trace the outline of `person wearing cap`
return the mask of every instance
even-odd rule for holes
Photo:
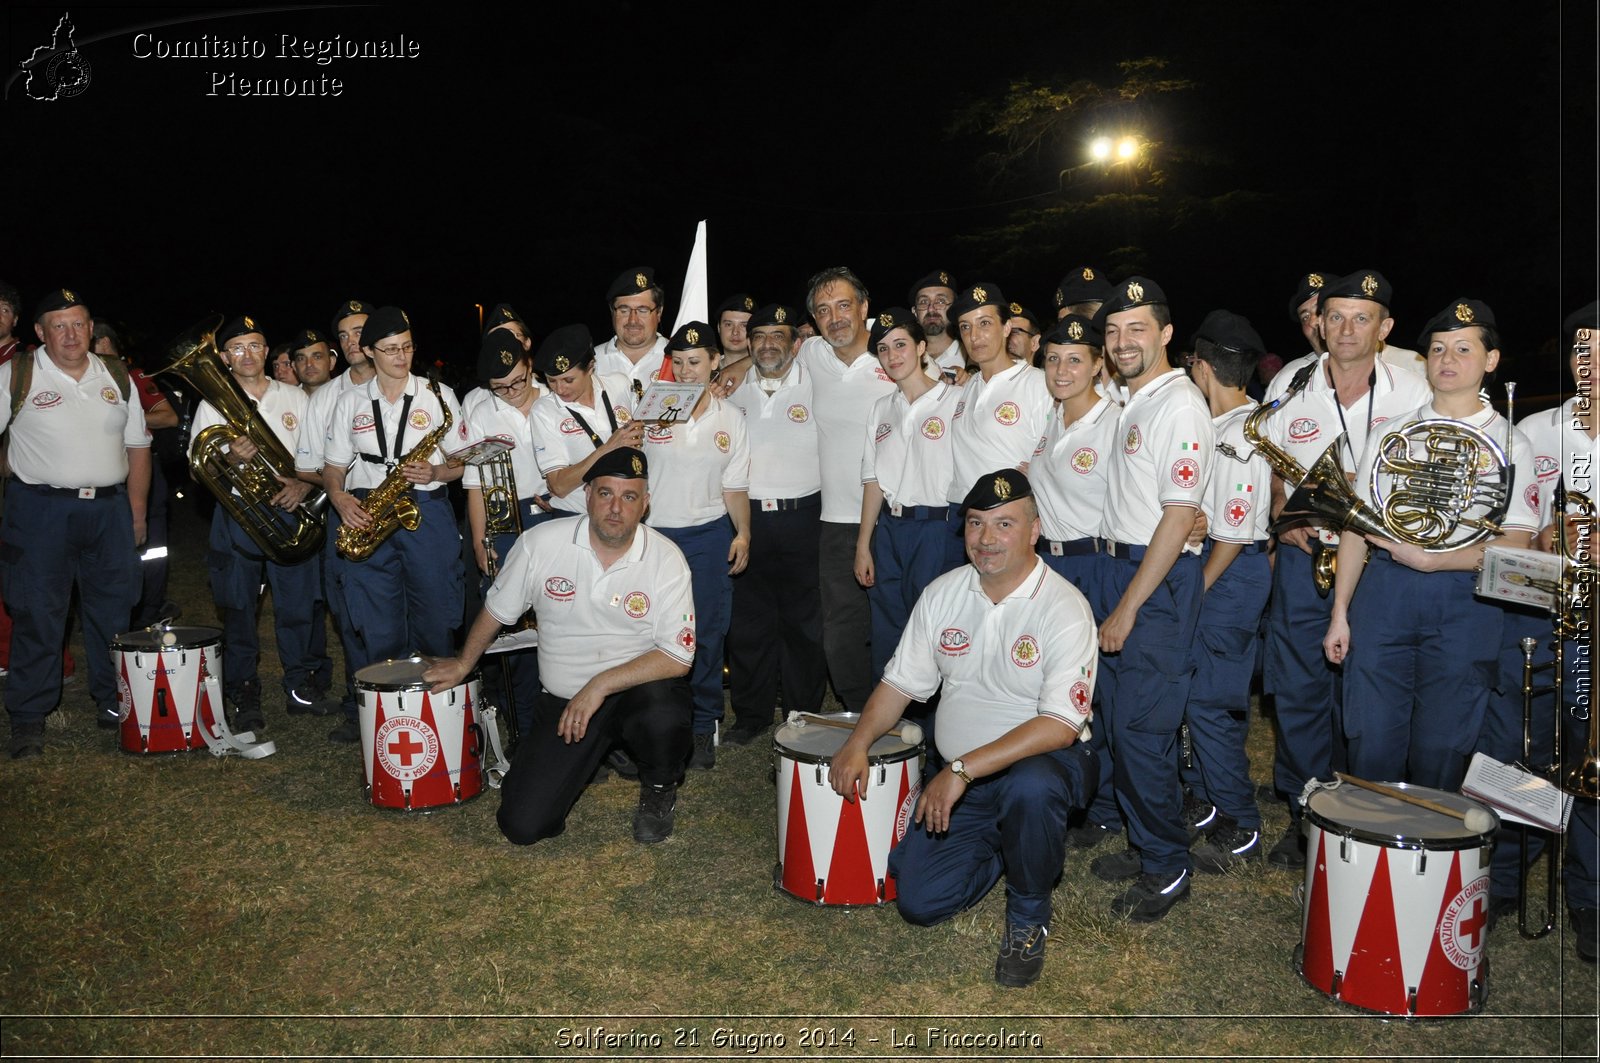
[[[748,323],[752,356],[742,369],[723,369],[718,381],[734,385],[727,403],[743,412],[750,449],[749,509],[753,549],[745,572],[734,583],[727,651],[733,724],[722,736],[726,744],[747,745],[772,725],[781,680],[783,707],[788,711],[820,712],[827,678],[823,649],[819,573],[821,480],[813,375],[797,361],[799,310],[779,304],[758,307]]]
[[[516,506],[518,525],[523,533],[544,522],[567,514],[551,507],[548,487],[535,459],[529,414],[535,402],[547,394],[535,378],[527,342],[522,338],[520,319],[508,318],[488,329],[481,341],[476,373],[481,385],[468,393],[461,406],[474,441],[500,435],[513,441],[512,449],[497,460],[509,471],[515,498],[506,500]],[[467,464],[462,475],[471,552],[484,592],[518,536],[507,527],[490,539],[484,489],[488,471],[476,464]],[[532,724],[532,714],[540,691],[536,649],[529,648],[505,652],[513,690],[507,692],[515,709],[519,731]],[[499,668],[485,670],[486,683],[497,688],[501,677]],[[499,312],[486,319],[494,323]]]
[[[313,650],[316,604],[321,599],[320,572],[315,560],[283,565],[266,557],[224,504],[213,508],[207,555],[207,569],[215,609],[223,629],[223,692],[235,711],[234,728],[242,732],[265,729],[259,674],[258,610],[261,587],[266,584],[272,592],[274,633],[281,669],[286,713],[327,715],[336,709],[326,698],[325,677],[331,674],[331,661]],[[268,345],[262,329],[253,316],[245,315],[227,321],[215,336],[221,358],[261,419],[290,455],[298,449],[298,433],[303,430],[308,402],[300,386],[269,377],[266,372]],[[312,494],[312,485],[296,477],[284,476],[269,504],[287,512],[295,510]],[[256,460],[260,449],[242,431],[223,445],[221,460],[243,471]],[[209,428],[229,425],[223,415],[207,400],[199,402],[191,428],[194,441]]]
[[[360,346],[377,373],[367,384],[345,391],[339,398],[328,428],[323,475],[331,507],[337,509],[342,523],[358,530],[370,527],[375,518],[361,506],[368,495],[394,475],[403,479],[421,517],[415,530],[398,529],[381,542],[366,559],[341,564],[342,585],[356,648],[353,670],[394,657],[449,654],[462,611],[463,581],[460,538],[446,488],[464,472],[447,461],[442,446],[466,444],[471,431],[451,388],[441,385],[437,394],[425,379],[410,373],[416,349],[408,316],[399,307],[385,306],[372,313],[363,324]],[[451,435],[420,455],[411,453],[442,424],[447,408],[452,419]],[[359,720],[346,717],[340,728],[349,727],[359,742]],[[333,740],[345,742],[349,730],[336,730]]]
[[[584,471],[585,514],[579,519],[546,522],[521,536],[512,548],[466,638],[459,657],[434,662],[424,674],[437,693],[453,688],[471,672],[501,628],[533,609],[539,623],[542,693],[532,725],[523,735],[502,786],[498,825],[508,840],[523,846],[563,833],[569,813],[612,745],[624,747],[639,767],[641,797],[633,819],[633,837],[640,843],[658,843],[672,834],[677,787],[690,752],[691,696],[687,680],[697,651],[690,572],[682,553],[665,536],[639,523],[650,504],[647,455],[632,447],[610,448]]]
[[[997,285],[983,282],[961,288],[949,312],[970,361],[978,371],[964,386],[962,398],[951,425],[955,467],[946,500],[957,503],[973,481],[986,469],[1001,467],[1020,468],[1030,460],[1046,426],[1052,402],[1042,371],[1027,363],[1014,361],[1007,352],[1005,323],[1011,308]]]
[[[1097,672],[1095,623],[1083,594],[1049,568],[1034,551],[1041,530],[1027,475],[1004,467],[980,476],[959,504],[968,563],[933,580],[918,600],[898,646],[858,723],[830,766],[829,785],[849,801],[868,799],[869,748],[899,721],[910,704],[940,694],[938,750],[945,764],[922,788],[910,827],[888,858],[901,917],[919,926],[939,923],[978,903],[1004,874],[1006,878],[1006,923],[995,968],[996,982],[1013,988],[1032,984],[1040,977],[1052,914],[1051,892],[1063,869],[1067,816],[1095,790],[1097,769],[1093,756],[1075,743],[1088,719]]]
[[[331,331],[348,366],[345,371],[311,394],[295,454],[296,476],[319,487],[324,487],[325,447],[336,404],[346,392],[367,386],[377,372],[360,343],[365,321],[377,308],[359,299],[350,299],[338,305],[331,319]],[[359,716],[354,677],[356,660],[361,656],[356,633],[352,628],[343,588],[343,559],[337,552],[336,543],[341,521],[337,508],[330,504],[324,509],[325,539],[321,560],[322,596],[328,614],[332,615],[343,652],[346,685],[340,703],[341,719],[328,736],[335,742],[359,742]],[[330,366],[337,356],[330,354]]]
[[[1345,531],[1341,537],[1328,629],[1322,645],[1330,662],[1343,668],[1342,722],[1351,773],[1364,778],[1401,781],[1452,791],[1458,789],[1484,720],[1503,628],[1503,613],[1496,604],[1474,596],[1476,574],[1488,545],[1527,548],[1539,526],[1540,504],[1530,443],[1479,395],[1485,377],[1500,362],[1499,339],[1492,310],[1480,300],[1456,299],[1426,324],[1420,343],[1427,351],[1432,401],[1372,429],[1355,483],[1356,494],[1372,508],[1375,488],[1394,490],[1391,473],[1376,473],[1381,439],[1419,421],[1449,419],[1478,430],[1501,447],[1516,473],[1479,463],[1479,475],[1513,487],[1497,534],[1475,545],[1428,551],[1413,543]],[[1465,470],[1442,468],[1441,474],[1458,480]]]
[[[1005,334],[1006,353],[1015,361],[1034,366],[1039,364],[1038,356],[1042,334],[1040,323],[1032,312],[1013,301],[1006,307]]]
[[[704,771],[715,766],[715,740],[724,709],[722,677],[725,641],[731,619],[733,578],[746,570],[751,548],[750,485],[750,448],[743,412],[703,389],[687,417],[668,423],[652,423],[645,429],[643,449],[649,459],[650,510],[647,523],[678,546],[690,567],[695,606],[696,659],[690,681],[694,699],[690,767]],[[679,327],[666,345],[675,382],[709,385],[722,360],[716,333],[707,322],[690,321]]]
[[[1113,785],[1127,827],[1129,848],[1097,857],[1090,870],[1104,881],[1133,883],[1111,903],[1112,914],[1140,922],[1157,921],[1191,892],[1190,839],[1184,818],[1176,748],[1193,667],[1189,657],[1203,588],[1199,548],[1185,544],[1213,472],[1214,432],[1205,399],[1180,369],[1171,368],[1166,353],[1174,332],[1166,295],[1152,279],[1134,276],[1114,288],[1095,316],[1126,395],[1108,468],[1095,611],[1100,620],[1102,715],[1113,750]]]
[[[268,352],[267,364],[269,368],[269,376],[273,379],[292,387],[299,387],[300,383],[293,366],[290,341],[284,341],[272,345]]]
[[[555,329],[541,343],[534,357],[533,369],[543,377],[550,392],[532,405],[529,416],[536,462],[549,487],[552,508],[576,515],[584,511],[583,478],[590,466],[604,454],[620,447],[638,447],[642,443],[644,426],[632,420],[628,377],[599,372],[589,331],[581,323]]]
[[[1112,287],[1099,270],[1091,266],[1082,266],[1066,274],[1057,285],[1053,296],[1058,320],[1074,314],[1087,319],[1093,319],[1104,300],[1110,296]]]
[[[601,375],[621,377],[627,382],[627,391],[636,401],[662,373],[665,362],[667,337],[659,334],[664,308],[665,290],[656,282],[653,267],[640,266],[621,272],[606,292],[606,303],[615,331],[615,335],[604,343],[592,346],[595,363]]]
[[[290,345],[290,357],[296,378],[307,396],[312,396],[331,379],[336,357],[332,352],[327,340],[319,331],[313,328],[307,328],[300,331]]]
[[[1202,843],[1192,851],[1196,869],[1213,874],[1266,856],[1260,835],[1261,819],[1246,753],[1251,687],[1259,646],[1259,628],[1270,588],[1269,533],[1271,467],[1243,436],[1243,422],[1255,408],[1245,389],[1263,352],[1261,339],[1247,319],[1223,309],[1209,313],[1194,336],[1190,375],[1209,405],[1217,447],[1210,489],[1201,501],[1210,532],[1201,554],[1204,591],[1190,655],[1195,667],[1186,710],[1194,762],[1193,777],[1196,797],[1215,810]]]
[[[913,284],[908,295],[908,302],[926,337],[930,376],[937,376],[951,383],[960,384],[966,380],[966,359],[948,317],[948,311],[955,298],[955,283],[948,271],[936,269]]]
[[[750,352],[748,333],[748,323],[757,305],[753,297],[746,293],[737,293],[722,302],[718,307],[715,318],[718,338],[723,357],[730,363],[749,357]]]
[[[35,315],[36,351],[17,355],[0,374],[0,433],[9,429],[9,474],[1,535],[6,549],[0,556],[0,583],[13,624],[6,706],[12,722],[11,752],[14,759],[43,753],[45,718],[59,700],[62,682],[61,659],[74,583],[78,591],[91,693],[101,727],[119,726],[117,682],[110,658],[109,640],[127,627],[140,587],[136,548],[145,542],[150,467],[150,435],[122,364],[91,353],[92,315],[76,291],[58,288],[42,298]]]
[[[1573,396],[1554,408],[1528,415],[1517,424],[1530,443],[1540,502],[1540,529],[1530,548],[1594,563],[1595,553],[1593,514],[1585,522],[1575,495],[1582,494],[1592,502],[1596,499],[1596,463],[1600,460],[1593,403],[1594,342],[1600,323],[1600,303],[1593,302],[1565,318],[1561,333],[1573,382]],[[1535,640],[1534,665],[1547,669],[1554,656],[1551,614],[1547,611],[1500,600],[1504,616],[1497,680],[1491,690],[1485,721],[1475,749],[1503,763],[1524,762],[1523,638]],[[1578,799],[1567,822],[1563,876],[1567,908],[1573,919],[1574,945],[1580,958],[1594,964],[1597,946],[1597,912],[1600,908],[1600,841],[1597,837],[1597,804]],[[1584,693],[1592,690],[1592,648],[1580,649],[1578,638],[1568,638],[1563,648],[1565,667],[1562,746],[1567,768],[1588,744],[1588,711],[1580,707]],[[1503,915],[1516,910],[1525,868],[1518,831],[1504,824],[1496,836],[1490,875],[1490,927]],[[1533,699],[1530,718],[1532,750],[1525,762],[1535,769],[1553,762],[1556,712],[1547,680]],[[1546,846],[1547,836],[1541,831],[1529,832],[1527,855],[1530,864]],[[1558,486],[1567,506],[1557,518]]]
[[[867,588],[872,620],[873,677],[880,680],[918,597],[933,579],[961,564],[960,541],[952,526],[954,513],[945,496],[954,469],[950,428],[963,391],[947,381],[929,378],[924,331],[908,309],[895,307],[878,314],[870,334],[870,345],[896,390],[878,400],[869,419],[862,466],[863,506],[855,559],[855,579]]]
[[[1417,407],[1429,398],[1428,382],[1422,377],[1378,359],[1379,345],[1394,327],[1389,311],[1394,292],[1377,270],[1361,270],[1344,277],[1322,277],[1315,289],[1318,308],[1316,332],[1326,350],[1305,362],[1291,361],[1270,383],[1263,398],[1269,403],[1282,397],[1305,366],[1313,366],[1305,387],[1260,423],[1267,440],[1308,472],[1325,450],[1337,443],[1342,468],[1349,473],[1361,467],[1370,428]],[[1274,695],[1277,726],[1274,783],[1290,812],[1290,828],[1268,853],[1271,866],[1293,870],[1305,866],[1300,797],[1308,778],[1328,779],[1342,760],[1342,741],[1337,738],[1337,672],[1320,652],[1331,603],[1315,589],[1314,567],[1318,554],[1337,545],[1338,532],[1320,518],[1296,519],[1277,533],[1263,662],[1264,688]],[[1297,485],[1274,475],[1271,514],[1276,520]]]

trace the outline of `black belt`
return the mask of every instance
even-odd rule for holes
[[[886,501],[882,507],[882,514],[893,519],[925,521],[933,520],[947,521],[953,505],[947,504],[936,506],[900,506],[892,505]]]
[[[1066,541],[1059,541],[1040,539],[1038,543],[1038,553],[1053,556],[1082,556],[1100,553],[1100,541],[1092,536]]]
[[[82,498],[88,500],[104,497],[112,497],[126,492],[126,485],[121,483],[98,487],[60,487],[28,483],[19,479],[13,478],[12,482],[22,489],[41,495]]]
[[[1128,544],[1109,539],[1099,539],[1098,541],[1100,551],[1108,556],[1138,561],[1142,559],[1148,547],[1142,544]]]
[[[792,510],[820,509],[821,503],[820,491],[812,494],[798,498],[776,499],[750,499],[752,512],[764,512]]]

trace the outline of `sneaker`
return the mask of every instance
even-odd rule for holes
[[[1119,882],[1136,878],[1140,875],[1142,867],[1141,858],[1137,850],[1130,848],[1102,855],[1094,859],[1091,864],[1091,872],[1103,881],[1110,882]]]
[[[635,841],[644,844],[651,844],[663,841],[671,835],[674,825],[674,813],[677,789],[676,784],[658,785],[641,782],[639,804],[633,820],[633,834]]]
[[[1265,854],[1261,843],[1259,829],[1244,828],[1229,817],[1219,815],[1217,823],[1205,841],[1193,850],[1193,861],[1197,870],[1208,873],[1221,873],[1230,868],[1263,859]]]
[[[1001,985],[1016,988],[1026,987],[1036,982],[1042,973],[1048,928],[1042,925],[1008,924],[995,966],[995,981]]]
[[[1570,908],[1569,913],[1573,924],[1574,934],[1574,944],[1577,956],[1586,963],[1595,964],[1597,955],[1597,935],[1600,935],[1600,913],[1591,908]]]
[[[13,719],[11,729],[11,759],[22,759],[42,755],[45,747],[44,735],[45,727],[43,720],[19,720]]]
[[[639,779],[639,768],[626,751],[619,747],[611,749],[606,758],[606,763],[621,777],[627,779]]]
[[[243,682],[232,692],[226,698],[234,707],[233,729],[237,732],[264,730],[266,725],[261,705],[261,692],[259,679],[251,679]]]
[[[339,710],[338,703],[326,698],[324,691],[317,690],[314,681],[303,684],[300,688],[293,688],[285,692],[285,707],[288,714],[292,715],[309,714],[315,716],[328,716]]]
[[[715,764],[715,736],[711,733],[696,733],[692,735],[693,743],[693,748],[689,763],[690,769],[703,770],[711,770]]]
[[[1182,817],[1191,845],[1204,833],[1211,829],[1216,823],[1218,812],[1214,804],[1186,792],[1183,800]]]
[[[1069,848],[1078,849],[1092,849],[1105,840],[1120,834],[1120,828],[1086,821],[1082,824],[1069,830],[1066,835],[1066,842]]]
[[[339,724],[328,733],[329,740],[335,743],[346,744],[356,744],[360,742],[362,737],[359,721],[345,717],[340,720]]]
[[[722,734],[722,742],[729,745],[744,746],[751,744],[765,732],[766,727],[761,725],[749,725],[737,723]]]
[[[1269,865],[1277,868],[1289,870],[1303,870],[1306,862],[1305,842],[1298,823],[1292,823],[1290,829],[1270,850],[1267,857]]]
[[[1160,919],[1177,903],[1188,898],[1190,893],[1189,875],[1188,871],[1181,871],[1169,879],[1155,874],[1142,874],[1136,883],[1114,900],[1111,906],[1111,914],[1140,923],[1153,922]]]
[[[99,729],[106,730],[116,730],[122,726],[123,718],[117,709],[100,706],[96,712],[96,722]]]

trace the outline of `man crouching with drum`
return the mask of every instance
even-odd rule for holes
[[[889,869],[896,878],[900,913],[908,922],[930,926],[979,902],[1004,873],[1007,879],[1007,923],[994,974],[998,983],[1019,988],[1040,978],[1051,911],[1051,891],[1062,870],[1068,814],[1096,791],[1097,768],[1093,757],[1074,744],[1089,715],[1099,643],[1090,607],[1081,592],[1046,566],[1034,551],[1040,527],[1028,477],[1015,469],[1002,469],[980,477],[960,505],[968,565],[936,578],[918,599],[897,649],[857,725],[830,768],[830,786],[851,801],[868,790],[870,744],[896,724],[912,700],[925,701],[942,687],[937,744],[946,765],[926,783],[914,813],[916,825],[890,855]]]
[[[695,640],[690,570],[680,550],[660,533],[639,524],[649,504],[646,457],[634,447],[620,447],[603,453],[584,473],[585,518],[544,523],[523,534],[511,548],[458,657],[434,662],[423,675],[438,694],[464,681],[502,628],[534,609],[539,623],[541,695],[530,731],[523,736],[502,787],[498,822],[503,835],[516,844],[529,844],[563,833],[567,815],[613,744],[623,745],[640,767],[640,800],[632,825],[636,842],[661,842],[672,833],[677,786],[690,752],[691,696],[687,676],[693,663]]]

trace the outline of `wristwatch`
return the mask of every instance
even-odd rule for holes
[[[963,759],[959,758],[951,761],[949,766],[953,773],[960,778],[967,784],[971,785],[974,781],[971,775],[966,771]]]

